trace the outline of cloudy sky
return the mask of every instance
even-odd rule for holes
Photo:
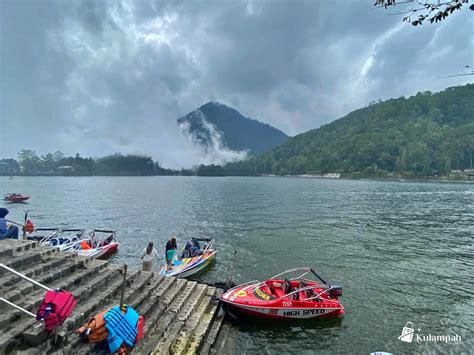
[[[463,71],[465,65],[473,65],[473,13],[464,8],[440,24],[417,27],[402,23],[400,16],[387,16],[387,10],[373,8],[374,0],[347,1],[287,0],[203,0],[171,1],[139,0],[90,0],[72,1],[0,0],[0,157],[14,157],[21,148],[35,149],[39,154],[60,149],[67,154],[102,155],[116,152],[149,154],[168,167],[190,166],[203,160],[202,155],[185,140],[176,125],[177,118],[212,100],[233,106],[243,114],[271,124],[291,135],[318,127],[374,100],[410,95],[427,90],[435,91],[472,81],[472,77],[442,78]]]

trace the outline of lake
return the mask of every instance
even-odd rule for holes
[[[22,221],[24,208],[29,208],[29,216],[37,227],[71,227],[115,229],[121,242],[120,252],[111,260],[140,268],[138,255],[150,239],[163,255],[166,240],[173,234],[178,235],[178,245],[191,236],[215,238],[218,251],[217,263],[197,280],[209,282],[224,281],[230,274],[233,251],[237,250],[236,282],[267,278],[286,269],[301,266],[310,266],[324,275],[329,281],[342,284],[344,293],[341,302],[347,311],[342,320],[317,320],[307,323],[243,323],[238,326],[237,353],[356,353],[367,354],[374,351],[387,351],[399,353],[435,351],[445,353],[471,352],[473,348],[472,331],[474,323],[473,271],[474,259],[474,184],[363,181],[268,177],[264,178],[134,177],[14,177],[0,177],[0,193],[23,192],[32,196],[28,204],[8,204],[10,219]],[[455,343],[425,341],[401,342],[398,338],[408,320],[414,324],[415,334],[448,335],[459,334],[463,341]]]

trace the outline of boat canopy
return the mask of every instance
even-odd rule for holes
[[[298,280],[302,279],[305,280],[305,276],[309,274],[309,275],[313,275],[319,281],[326,285],[330,284],[327,282],[311,268],[309,267],[299,267],[301,268],[297,268],[289,269],[285,271],[270,278],[270,279],[287,278],[281,276],[286,276],[290,274],[296,273],[300,273],[298,277],[289,278],[289,280]]]

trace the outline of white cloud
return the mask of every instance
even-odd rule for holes
[[[460,71],[466,65],[472,65],[472,24],[469,11],[456,12],[443,23],[415,28],[365,2],[325,3],[314,1],[166,1],[26,1],[0,1],[0,107],[0,156],[14,156],[20,147],[16,137],[24,133],[26,127],[35,134],[28,138],[28,145],[41,153],[60,149],[68,154],[97,155],[117,152],[150,154],[165,166],[179,167],[241,156],[242,152],[228,152],[216,142],[214,153],[209,154],[193,147],[176,125],[176,119],[211,99],[226,102],[244,114],[274,125],[292,135],[327,123],[373,100],[412,94],[419,90],[439,90],[451,85],[467,83],[470,78],[438,79]]]

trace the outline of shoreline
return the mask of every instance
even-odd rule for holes
[[[158,175],[130,174],[86,175],[69,175],[31,174],[20,174],[10,175],[0,174],[0,177],[10,178],[21,177],[158,177],[196,177],[200,178],[233,177],[260,177],[283,178],[317,179],[332,180],[349,180],[372,181],[414,182],[431,182],[454,183],[474,183],[474,176],[469,177],[465,176],[461,178],[455,178],[447,176],[436,177],[410,176],[387,177],[381,176],[354,176],[350,174],[341,173],[339,177],[331,176],[325,176],[325,174],[317,175],[306,174],[290,175],[277,175],[273,174],[257,175],[235,175],[213,176],[185,175]]]

